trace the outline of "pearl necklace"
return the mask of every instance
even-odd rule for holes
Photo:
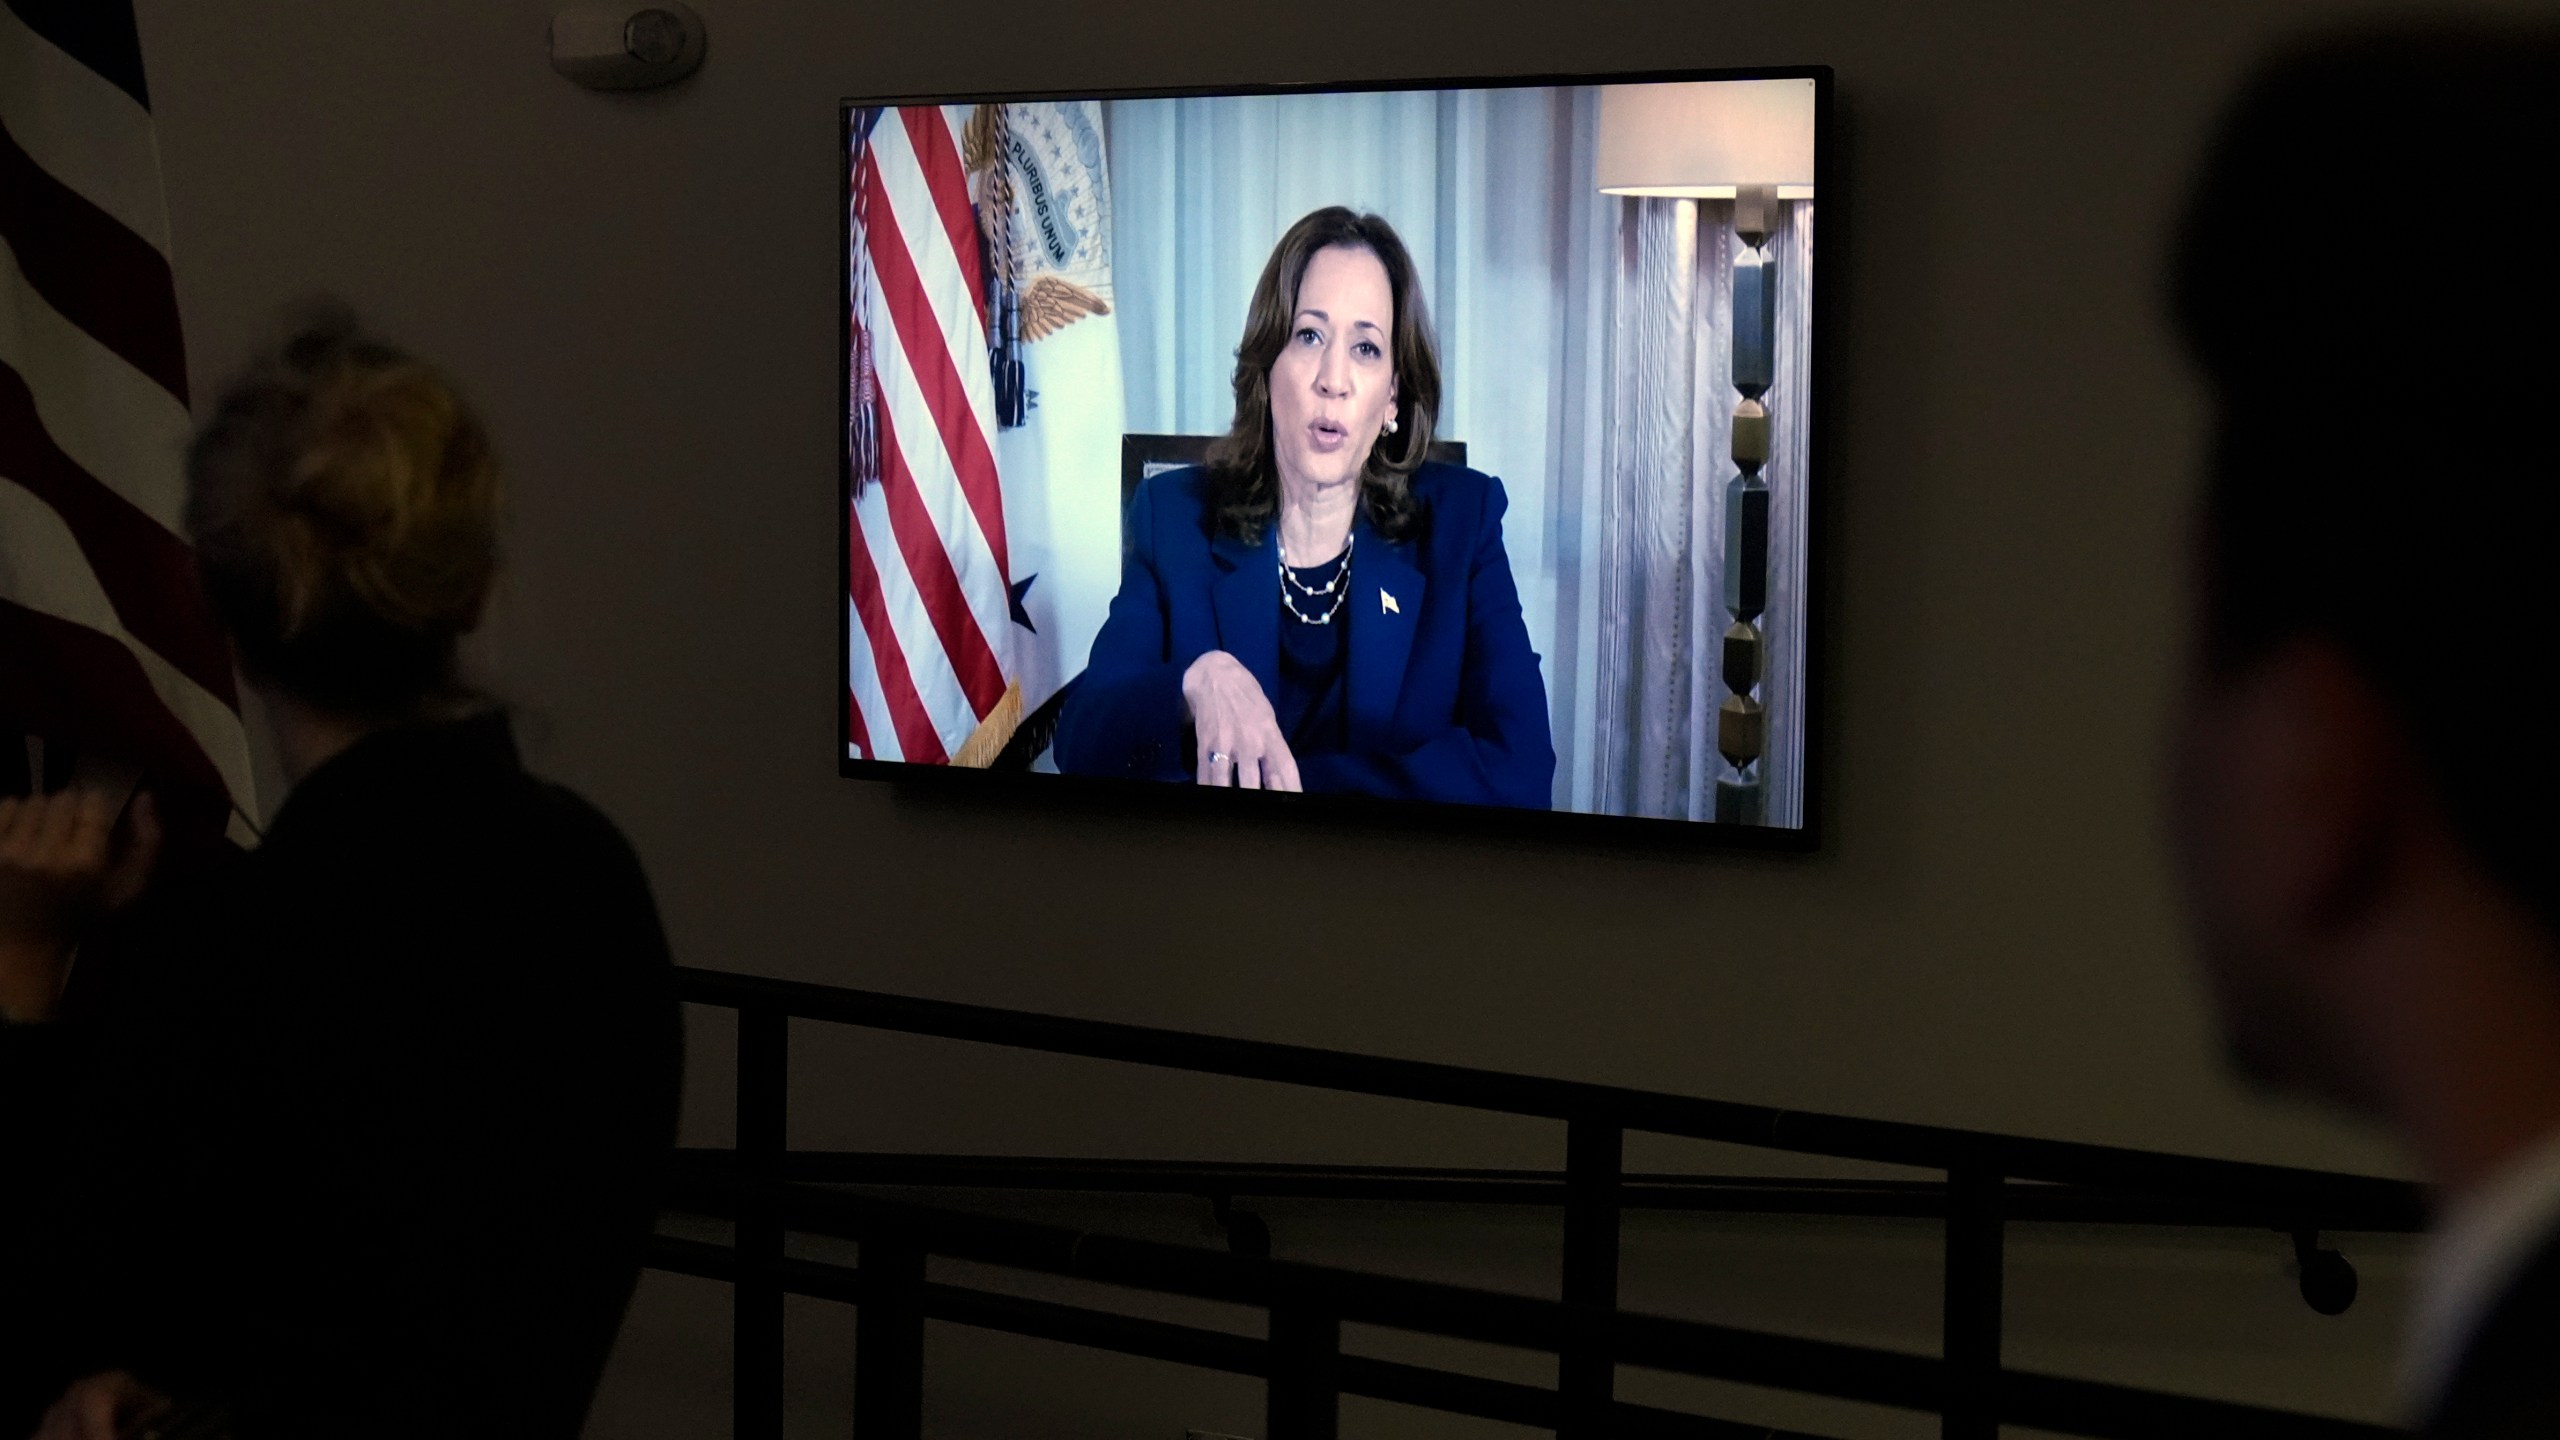
[[[1329,625],[1340,613],[1347,599],[1348,591],[1347,580],[1356,532],[1346,535],[1345,547],[1338,558],[1339,567],[1331,580],[1320,586],[1311,586],[1300,580],[1287,565],[1285,542],[1278,543],[1282,602],[1293,617],[1303,623]],[[1312,602],[1320,602],[1326,597],[1331,597],[1321,615],[1308,613],[1292,595],[1293,591],[1306,596]]]

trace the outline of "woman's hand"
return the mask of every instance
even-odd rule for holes
[[[1260,683],[1231,653],[1211,650],[1192,663],[1183,674],[1182,689],[1198,741],[1197,784],[1299,792],[1302,788],[1298,768]]]
[[[0,799],[0,1018],[27,1021],[51,1018],[71,955],[86,928],[99,917],[131,903],[143,890],[160,847],[161,828],[148,791],[135,795],[128,825],[118,825],[116,794],[91,788],[77,788],[50,795]]]
[[[125,1440],[156,1435],[155,1426],[174,1411],[172,1402],[127,1372],[115,1371],[93,1375],[74,1383],[50,1409],[32,1440]]]

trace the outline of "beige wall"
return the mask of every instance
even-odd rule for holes
[[[1412,0],[1356,7],[699,1],[713,32],[706,69],[671,94],[596,96],[548,72],[540,2],[142,1],[198,394],[209,391],[300,293],[331,290],[460,376],[490,414],[514,476],[512,570],[486,649],[497,687],[523,704],[534,763],[597,799],[638,843],[682,958],[701,965],[1856,1113],[2360,1169],[2400,1162],[2355,1132],[2244,1097],[2219,1072],[2157,849],[2156,761],[2181,618],[2177,534],[2195,463],[2199,407],[2158,314],[2164,225],[2211,114],[2255,51],[2328,9],[2305,3],[1464,3]],[[1823,853],[1794,859],[1618,844],[1152,818],[912,794],[835,778],[838,98],[853,93],[1811,62],[1837,67],[1845,164],[1823,198],[1836,383],[1827,415],[1832,509]],[[906,1042],[833,1046],[804,1065],[803,1141],[852,1145],[1502,1162],[1554,1160],[1548,1132],[1022,1062]],[[703,1026],[697,1133],[718,1135],[720,1026]]]
[[[462,376],[492,417],[515,477],[512,573],[489,643],[497,684],[531,711],[531,754],[620,820],[650,863],[677,946],[692,963],[1798,1105],[2146,1145],[2354,1165],[2389,1163],[2341,1132],[2244,1100],[2218,1074],[2157,858],[2154,769],[2180,611],[2176,538],[2199,413],[2155,303],[2162,231],[2203,126],[2249,55],[2317,6],[2264,4],[1391,5],[1323,17],[1287,7],[710,3],[711,60],[673,93],[599,97],[549,73],[542,3],[143,3],[197,387],[209,391],[300,293],[331,290]],[[1827,850],[1808,858],[1116,816],[945,800],[835,779],[838,98],[864,92],[1813,61],[1837,66],[1845,150],[1827,295],[1838,321],[1831,455]]]

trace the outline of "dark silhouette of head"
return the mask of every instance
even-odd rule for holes
[[[2298,46],[2262,69],[2226,118],[2178,235],[2173,299],[2179,330],[2211,387],[2213,439],[2198,545],[2201,613],[2181,769],[2179,816],[2191,895],[2232,1038],[2247,1068],[2281,1085],[2379,1105],[2333,993],[2345,971],[2330,953],[2403,880],[2406,837],[2434,826],[2486,897],[2547,944],[2560,935],[2560,749],[2542,687],[2560,612],[2560,406],[2560,237],[2553,196],[2560,173],[2560,26],[2435,26],[2359,32]]]

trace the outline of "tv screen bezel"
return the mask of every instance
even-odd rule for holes
[[[1825,696],[1832,604],[1827,539],[1834,478],[1827,462],[1833,340],[1829,321],[1838,246],[1832,223],[1817,227],[1812,241],[1815,284],[1810,292],[1806,466],[1804,617],[1805,624],[1803,825],[1792,827],[1338,794],[1300,794],[1112,777],[1008,771],[854,757],[847,700],[851,682],[850,606],[852,473],[850,457],[852,316],[850,246],[852,153],[855,114],[873,107],[1280,96],[1787,79],[1815,81],[1815,193],[1828,201],[1839,196],[1831,66],[1807,65],[1406,78],[1304,83],[1257,83],[941,92],[845,98],[838,107],[836,246],[839,304],[836,447],[839,473],[835,716],[837,777],[913,788],[912,793],[1048,796],[1060,805],[1101,802],[1113,808],[1166,807],[1177,813],[1282,815],[1393,826],[1495,830],[1515,836],[1677,842],[1709,848],[1811,853],[1825,845]]]

